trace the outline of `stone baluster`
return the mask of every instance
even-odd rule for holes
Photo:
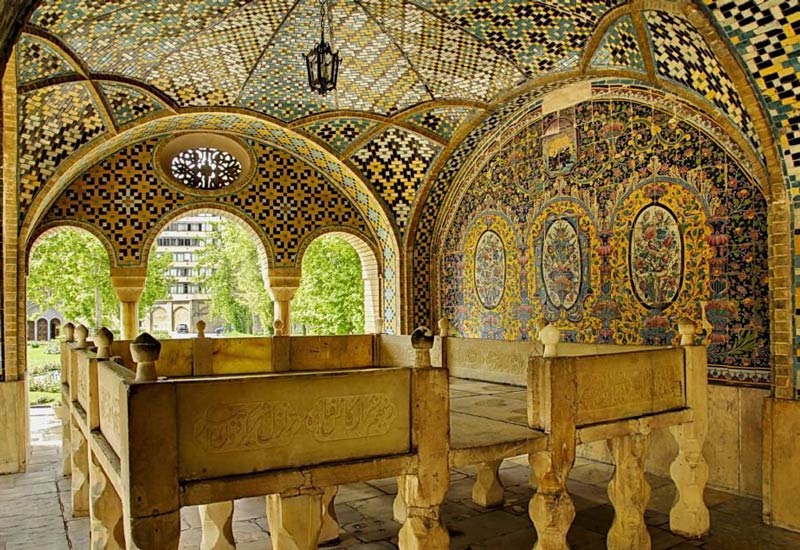
[[[331,486],[325,487],[322,499],[322,521],[318,544],[321,545],[329,545],[338,541],[339,537],[340,528],[335,508],[335,498],[338,492],[338,486]]]
[[[502,459],[476,464],[476,481],[472,489],[472,501],[478,505],[487,508],[498,507],[503,505],[504,499],[504,487],[499,477],[499,469],[502,463]]]
[[[235,548],[235,544],[232,525],[233,521],[234,501],[226,501],[203,505],[198,506],[201,522],[202,531],[201,546],[201,550],[231,550]]]
[[[90,518],[90,540],[92,550],[121,550],[126,549],[122,508],[122,503],[109,478],[97,459],[96,454],[92,452],[90,473],[91,483]]]
[[[89,446],[90,486],[90,532],[91,548],[99,550],[103,549],[116,550],[125,548],[124,529],[121,500],[97,458],[97,450],[94,443],[90,442]],[[98,362],[110,359],[113,340],[113,333],[105,327],[101,327],[94,333],[94,342],[97,348],[95,355]],[[93,364],[90,368],[93,379],[90,383],[93,403],[88,417],[90,430],[99,429],[100,424],[97,389],[97,365]]]
[[[411,334],[411,341],[416,353],[415,367],[412,372],[413,419],[412,432],[412,442],[418,457],[418,467],[416,472],[410,472],[402,478],[406,508],[406,518],[399,532],[399,547],[404,550],[443,550],[449,548],[449,534],[440,517],[440,508],[449,486],[449,387],[448,372],[446,368],[431,368],[430,352],[435,339],[428,328],[418,328]]]
[[[529,504],[529,515],[533,522],[538,536],[534,550],[569,550],[566,537],[575,515],[574,505],[567,491],[567,479],[575,460],[575,406],[577,402],[575,372],[575,364],[573,359],[562,359],[556,366],[553,359],[535,358],[538,371],[545,372],[549,379],[550,394],[547,426],[549,430],[548,449],[529,455],[529,461],[537,480],[536,491]]]
[[[678,329],[685,352],[687,404],[693,410],[692,422],[670,427],[670,431],[678,444],[678,454],[670,468],[670,473],[677,489],[676,498],[670,511],[670,528],[674,533],[691,538],[699,538],[707,534],[710,526],[709,512],[704,500],[704,491],[708,478],[708,466],[703,455],[703,448],[708,429],[707,364],[705,347],[693,345],[697,334],[697,327],[690,319],[681,318]]]
[[[148,382],[157,380],[156,367],[156,362],[160,354],[161,347],[161,343],[156,339],[147,333],[141,333],[130,345],[130,349],[132,358],[137,364],[135,382]]]
[[[72,322],[68,322],[62,326],[62,332],[64,335],[66,343],[71,343],[75,342],[74,337],[75,326]]]
[[[89,453],[88,442],[83,432],[73,419],[71,423],[71,488],[73,517],[85,517],[89,515],[90,500],[89,469]],[[74,331],[75,341],[74,350],[85,350],[88,346],[88,328],[81,323]],[[73,360],[70,385],[72,394],[77,396],[77,370]]]
[[[284,496],[277,494],[267,496],[268,521],[273,550],[315,550],[318,546],[323,520],[323,510],[324,490],[319,489],[292,496]]]
[[[65,338],[64,342],[61,346],[61,376],[62,388],[60,406],[58,413],[59,418],[62,424],[62,476],[71,476],[71,440],[70,417],[71,413],[70,404],[70,397],[63,384],[70,384],[69,376],[70,374],[70,369],[69,365],[71,344],[74,343],[74,337],[75,327],[73,323],[67,322],[62,329],[62,333]]]
[[[616,513],[607,536],[607,548],[611,550],[650,550],[651,542],[644,518],[646,507],[650,497],[650,488],[645,476],[644,468],[649,442],[649,434],[632,434],[609,439],[607,443],[615,464],[614,474],[608,485],[608,495]]]
[[[88,345],[87,341],[89,332],[87,327],[83,324],[79,324],[75,329],[74,333],[75,341],[75,349],[87,349]]]
[[[111,347],[113,340],[113,334],[109,329],[102,327],[96,331],[94,337],[94,342],[97,348],[96,351],[96,358],[99,360],[107,360],[111,358]]]
[[[558,354],[558,344],[561,338],[561,331],[552,324],[548,324],[539,331],[539,340],[544,346],[543,357],[556,357]]]

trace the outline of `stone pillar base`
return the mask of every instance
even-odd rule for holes
[[[25,472],[29,450],[29,438],[27,384],[25,380],[10,381],[0,382],[0,474],[5,474]]]

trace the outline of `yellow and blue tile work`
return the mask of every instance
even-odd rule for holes
[[[349,199],[306,163],[282,151],[256,141],[249,142],[257,163],[256,173],[246,186],[224,195],[209,197],[186,195],[160,177],[154,168],[153,152],[160,140],[155,138],[127,147],[92,167],[64,191],[43,219],[45,224],[79,222],[82,227],[93,226],[94,232],[104,235],[113,245],[116,265],[140,265],[149,251],[141,249],[145,243],[153,241],[151,233],[160,230],[159,221],[179,209],[190,207],[193,202],[208,207],[216,204],[241,217],[247,217],[259,227],[273,249],[267,253],[272,266],[295,266],[302,241],[316,231],[329,227],[345,227],[368,236],[367,223]]]
[[[415,134],[396,128],[389,128],[368,142],[350,157],[352,161],[384,200],[393,214],[398,227],[402,229],[406,226],[411,206],[419,187],[424,180],[432,162],[441,149],[441,147]]]
[[[637,41],[635,28],[629,15],[623,15],[612,23],[594,54],[591,61],[591,66],[598,68],[613,68],[630,69],[645,73],[644,61]]]
[[[677,319],[685,315],[702,323],[704,343],[708,345],[710,380],[726,383],[768,387],[770,378],[768,277],[767,258],[758,248],[767,238],[767,204],[762,192],[736,161],[706,133],[652,104],[620,99],[586,101],[572,108],[531,119],[505,136],[507,140],[462,182],[462,193],[445,220],[438,287],[441,309],[463,336],[514,340],[534,337],[536,320],[542,316],[562,329],[567,340],[586,342],[668,344],[676,342]],[[506,274],[492,280],[503,287],[488,294],[504,296],[489,308],[480,298],[476,269],[487,261],[477,243],[485,231],[494,231],[504,247],[497,270]]]

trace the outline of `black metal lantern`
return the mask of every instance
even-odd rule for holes
[[[330,9],[328,5],[328,0],[321,0],[321,41],[305,55],[309,84],[311,89],[324,96],[330,91],[336,88],[339,67],[341,59],[338,51],[334,53],[330,43],[325,41],[325,20],[327,16],[332,35],[332,25]]]

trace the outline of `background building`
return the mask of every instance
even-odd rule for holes
[[[175,280],[169,291],[169,297],[164,300],[156,301],[142,321],[143,329],[154,332],[176,332],[179,325],[187,325],[189,332],[195,332],[195,324],[202,319],[207,323],[207,330],[212,331],[225,323],[221,320],[213,320],[209,318],[209,296],[196,280],[200,274],[198,251],[203,249],[206,239],[210,237],[215,224],[221,221],[221,217],[208,214],[197,214],[178,219],[169,224],[158,237],[156,243],[159,253],[172,255],[173,263],[168,274]]]

